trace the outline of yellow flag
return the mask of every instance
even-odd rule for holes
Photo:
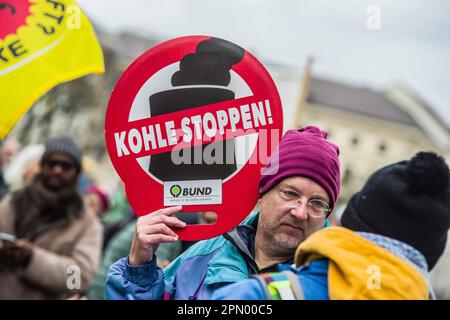
[[[24,113],[44,94],[59,83],[72,80],[90,73],[104,73],[103,53],[90,23],[74,0],[0,0],[0,139],[4,138]]]

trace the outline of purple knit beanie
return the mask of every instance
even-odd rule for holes
[[[287,131],[281,140],[277,148],[272,154],[269,162],[262,170],[259,185],[259,194],[263,195],[282,180],[291,176],[301,176],[306,177],[314,181],[327,191],[330,201],[330,208],[333,209],[340,191],[340,175],[339,148],[332,143],[326,140],[328,134],[319,128],[314,126],[308,126],[304,128]]]

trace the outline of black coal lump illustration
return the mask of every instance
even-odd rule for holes
[[[228,41],[216,38],[212,38],[199,43],[194,54],[187,54],[180,62],[180,70],[173,74],[171,81],[174,88],[156,93],[149,97],[150,109],[152,116],[160,115],[234,99],[235,93],[227,88],[207,87],[212,85],[225,87],[229,85],[231,78],[230,71],[232,67],[243,59],[245,52],[242,48]],[[170,152],[152,156],[150,161],[149,172],[162,181],[224,179],[231,175],[237,168],[234,153],[234,139],[230,141],[220,141],[181,150],[179,155],[184,158],[184,152],[190,152],[190,163],[176,164],[172,163]],[[203,158],[201,163],[194,163],[194,154],[202,152],[208,146],[217,150],[223,150],[221,158],[216,163],[206,164]],[[232,161],[225,156],[229,152],[233,153]],[[194,86],[176,88],[182,86]]]
[[[237,64],[243,59],[244,53],[243,49],[230,42],[216,38],[200,42],[196,50],[195,54],[189,54],[184,57],[180,63],[180,70],[172,76],[172,86],[195,85],[213,85],[228,86],[231,80],[230,71],[233,65]]]

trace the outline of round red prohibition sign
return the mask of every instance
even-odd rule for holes
[[[189,225],[185,228],[173,230],[179,235],[179,239],[191,241],[205,239],[223,234],[239,224],[253,209],[258,199],[258,185],[261,168],[277,145],[282,135],[283,120],[281,102],[276,86],[264,66],[247,51],[229,41],[207,36],[188,36],[170,40],[153,47],[132,63],[119,80],[110,98],[105,121],[105,139],[109,155],[116,170],[123,181],[130,205],[138,216],[145,215],[164,207],[182,205],[182,212],[200,212],[215,211],[218,220],[213,224]]]

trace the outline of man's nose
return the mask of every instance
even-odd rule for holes
[[[299,203],[298,205],[292,208],[291,207],[290,214],[293,216],[297,219],[301,220],[303,221],[308,219],[307,205],[303,203]]]
[[[62,165],[57,165],[55,166],[54,166],[53,170],[52,170],[54,174],[61,174],[63,170],[61,166]]]

